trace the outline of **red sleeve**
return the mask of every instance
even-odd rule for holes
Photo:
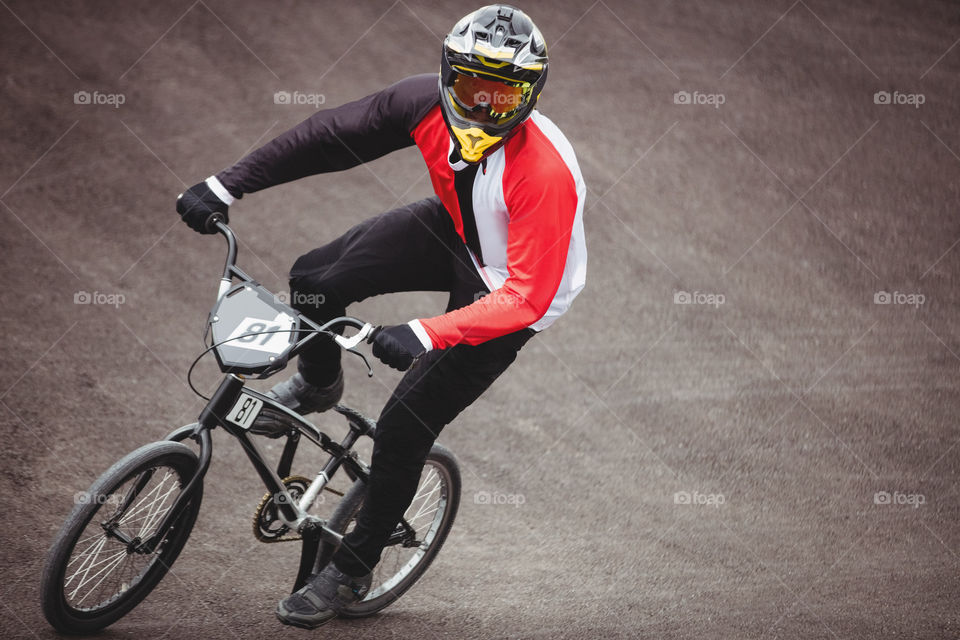
[[[578,198],[573,177],[558,156],[548,163],[532,158],[512,158],[508,157],[503,181],[504,195],[510,217],[508,225],[507,266],[509,276],[501,288],[469,305],[442,315],[420,321],[436,348],[444,348],[462,343],[474,345],[528,327],[545,315],[560,285],[566,264],[572,230],[578,205]]]

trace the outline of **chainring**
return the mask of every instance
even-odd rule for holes
[[[253,532],[255,537],[262,542],[269,543],[301,540],[301,535],[284,536],[291,529],[280,520],[276,503],[272,494],[268,492],[263,497],[259,503],[253,517]],[[311,481],[306,477],[294,475],[283,479],[283,483],[292,499],[298,500],[308,488]]]
[[[301,536],[297,534],[287,536],[286,533],[290,531],[289,527],[280,520],[276,502],[273,495],[268,492],[263,497],[259,503],[254,514],[252,523],[254,536],[261,542],[270,543],[302,540]],[[310,479],[296,474],[283,479],[283,483],[294,502],[300,499],[311,483]],[[324,491],[342,497],[344,493],[325,486]]]

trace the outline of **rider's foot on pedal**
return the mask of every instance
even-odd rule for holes
[[[335,406],[342,396],[344,388],[343,372],[340,370],[336,379],[330,385],[319,387],[308,383],[299,372],[287,380],[279,383],[265,394],[274,399],[284,406],[302,415],[325,411]],[[281,435],[286,431],[289,421],[276,411],[265,408],[255,420],[249,431],[256,433],[270,435]]]
[[[370,587],[372,580],[372,574],[360,577],[351,577],[338,570],[331,561],[319,574],[312,576],[304,587],[279,602],[276,612],[277,617],[282,623],[308,629],[313,629],[327,622],[334,617],[344,608],[363,599]]]

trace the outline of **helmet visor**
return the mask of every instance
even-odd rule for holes
[[[506,82],[488,78],[457,73],[451,86],[448,88],[453,104],[464,118],[478,123],[489,124],[503,123],[510,119],[514,112],[526,104],[530,96],[532,87],[529,83]]]

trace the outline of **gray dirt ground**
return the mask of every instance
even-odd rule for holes
[[[466,486],[458,523],[441,556],[421,584],[385,613],[360,622],[335,622],[312,635],[342,638],[944,638],[960,636],[958,491],[960,328],[958,315],[960,16],[956,3],[789,0],[733,2],[525,2],[552,46],[550,78],[541,105],[573,141],[590,191],[585,216],[590,259],[588,286],[569,314],[525,349],[514,368],[440,437],[460,457]],[[311,114],[313,106],[274,104],[276,90],[323,95],[327,106],[357,98],[410,74],[437,69],[440,37],[470,6],[412,0],[361,3],[227,2],[41,2],[5,0],[0,8],[0,221],[1,432],[3,437],[0,638],[53,636],[38,610],[38,582],[44,551],[80,491],[117,457],[195,418],[201,404],[184,385],[223,258],[222,240],[190,233],[173,212],[175,194]],[[171,574],[142,606],[102,634],[106,639],[306,637],[277,623],[272,611],[293,577],[296,545],[259,545],[249,533],[249,518],[261,493],[239,449],[220,434],[196,531]],[[243,266],[279,291],[292,259],[374,213],[430,193],[418,152],[407,150],[348,172],[311,178],[246,197],[231,210]],[[432,293],[369,300],[352,311],[379,324],[435,314],[444,301]],[[398,376],[380,366],[371,382],[349,361],[347,401],[374,415]],[[76,91],[124,94],[122,106],[74,104]],[[73,304],[80,291],[124,295],[120,306]],[[724,304],[674,304],[681,292],[692,294]],[[923,504],[876,504],[878,491]],[[481,505],[482,491],[522,505]],[[217,382],[210,363],[199,372],[205,390]],[[898,293],[893,304],[874,304],[877,292]],[[878,90],[905,104],[875,104]],[[680,90],[696,104],[676,104]]]

